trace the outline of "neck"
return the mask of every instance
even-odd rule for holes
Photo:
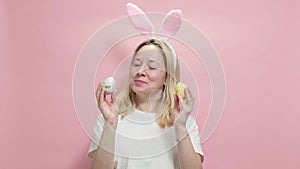
[[[162,92],[162,90],[159,90],[154,92],[149,95],[136,95],[134,99],[136,104],[136,108],[139,110],[146,112],[155,112],[160,104],[161,104]]]

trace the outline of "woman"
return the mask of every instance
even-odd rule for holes
[[[116,100],[111,96],[109,100],[100,82],[96,93],[99,108],[102,114],[98,118],[95,127],[95,142],[92,143],[89,150],[89,155],[93,160],[92,169],[136,168],[151,169],[191,169],[202,168],[203,154],[201,148],[197,125],[194,119],[189,116],[192,110],[194,100],[189,89],[185,89],[185,98],[176,93],[175,88],[176,84],[179,80],[179,66],[177,60],[170,47],[166,42],[156,39],[149,39],[138,46],[133,56],[129,70],[129,79],[128,83],[120,93]]]

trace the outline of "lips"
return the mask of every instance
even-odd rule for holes
[[[142,84],[146,84],[148,83],[142,80],[134,80],[134,83],[139,85]]]

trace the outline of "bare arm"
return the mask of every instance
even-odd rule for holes
[[[202,156],[195,152],[193,145],[187,130],[186,127],[187,120],[189,116],[193,109],[194,98],[193,98],[191,93],[189,89],[187,88],[186,87],[185,94],[186,98],[184,99],[179,95],[176,96],[175,101],[176,102],[175,109],[174,113],[175,117],[174,125],[176,136],[178,142],[177,147],[177,154],[179,162],[180,168],[181,169],[200,169],[204,168],[202,166],[203,156]]]
[[[115,142],[115,129],[108,124],[106,123],[104,124],[103,133],[100,140],[98,149],[94,152],[93,152],[92,156],[93,160],[92,165],[92,169],[113,169],[115,166],[114,162]]]
[[[187,133],[186,127],[182,125],[176,125],[175,128],[176,135],[178,139],[177,149],[177,153],[180,167],[180,169],[200,169],[204,168],[202,166],[203,156],[199,155],[201,154],[196,153],[192,144],[190,137]]]
[[[93,159],[92,165],[92,169],[113,169],[115,165],[114,164],[115,141],[115,136],[118,120],[118,111],[117,107],[114,102],[114,99],[111,94],[111,98],[109,101],[106,97],[106,95],[104,92],[103,86],[101,82],[100,82],[97,89],[95,93],[97,98],[98,106],[105,120],[105,122],[103,126],[103,132],[100,139],[98,149],[91,154],[91,155]]]

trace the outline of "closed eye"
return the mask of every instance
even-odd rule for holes
[[[159,64],[155,62],[150,62],[148,66],[150,70],[151,69],[155,69],[159,68]]]
[[[157,69],[157,67],[151,66],[149,66],[149,69]]]
[[[134,67],[138,67],[142,65],[140,64],[133,64]]]

